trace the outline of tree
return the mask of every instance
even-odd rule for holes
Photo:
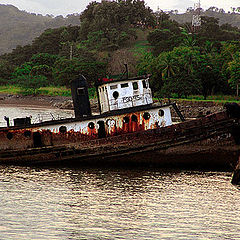
[[[60,27],[62,28],[52,29],[48,29],[43,32],[39,37],[35,38],[33,42],[32,47],[34,49],[34,53],[43,53],[54,54],[52,55],[58,54],[61,48],[61,35],[64,29],[64,27]]]
[[[207,95],[213,94],[222,89],[226,89],[226,84],[224,82],[224,78],[221,71],[222,70],[223,62],[220,54],[213,52],[205,53],[196,47],[178,47],[170,51],[161,53],[157,58],[150,55],[145,55],[145,59],[141,58],[141,63],[137,64],[142,68],[140,69],[149,73],[153,72],[153,76],[151,77],[151,81],[154,87],[154,91],[160,96],[170,96],[175,93],[179,97],[191,94],[202,94],[206,100]]]
[[[36,95],[37,94],[37,90],[41,87],[47,86],[48,84],[47,78],[44,76],[40,75],[30,76],[32,75],[29,75],[25,76],[19,76],[17,80],[19,86],[23,89],[25,93],[30,94]]]
[[[52,67],[53,67],[53,66],[55,62],[58,58],[58,56],[56,55],[54,55],[46,53],[39,53],[34,55],[33,55],[30,60],[33,64],[34,65],[46,65]]]
[[[9,62],[11,65],[18,66],[24,63],[25,62],[29,61],[33,54],[37,53],[33,50],[31,45],[27,45],[25,46],[17,46],[11,53],[5,54],[1,57],[3,59]]]
[[[155,56],[159,55],[162,52],[169,51],[173,49],[175,45],[174,44],[175,40],[175,36],[174,35],[170,30],[166,29],[160,30],[161,29],[156,29],[148,34],[147,39],[153,48],[153,52]]]
[[[230,86],[234,89],[237,89],[239,87],[240,81],[240,54],[238,51],[234,56],[234,57],[233,61],[229,62],[228,65],[227,71],[228,71],[230,76],[229,81]]]
[[[183,37],[182,43],[180,45],[187,47],[192,47],[196,46],[196,40],[194,36],[195,35],[190,32],[186,32],[188,31],[184,28],[183,27],[181,33]]]
[[[173,76],[174,76],[177,68],[177,65],[175,59],[173,57],[171,52],[163,52],[157,59],[158,63],[157,64],[157,68],[159,68],[162,73],[162,79],[164,80]]]
[[[39,76],[43,76],[47,79],[49,83],[53,83],[53,75],[52,77],[53,71],[53,67],[58,56],[45,53],[39,53],[41,54],[36,54],[32,56],[29,62],[26,62],[20,66],[16,68],[14,72],[13,73],[13,78],[15,83],[18,83],[18,80],[23,78],[28,76],[32,77]]]
[[[77,78],[81,74],[85,76],[87,80],[89,85],[93,86],[96,80],[101,77],[106,76],[106,64],[101,62],[82,62],[78,59],[77,58],[73,58],[72,60],[64,58],[61,58],[56,61],[53,72],[54,76],[54,80],[56,85],[64,85],[69,86],[71,81]]]
[[[34,67],[33,63],[31,62],[26,62],[26,63],[21,65],[21,66],[16,68],[11,79],[12,83],[16,84],[22,88],[26,93],[35,95],[40,87],[43,87],[49,84],[49,81],[48,81],[46,76],[40,74],[46,74],[45,69],[42,71],[33,71]]]
[[[163,86],[159,92],[159,95],[163,97],[171,97],[175,95],[176,96],[180,98],[185,96],[185,97],[198,92],[197,91],[196,89],[198,89],[200,85],[199,81],[194,78],[194,76],[185,72],[181,73],[178,73],[173,76],[166,79]]]
[[[170,51],[175,47],[179,46],[181,42],[181,32],[179,24],[175,21],[174,21],[167,19],[158,24],[158,28],[153,30],[148,34],[147,39],[153,48],[153,52],[156,57],[158,55],[162,52],[166,51]]]
[[[12,75],[13,69],[14,71],[14,66],[13,66],[6,61],[4,60],[0,60],[0,85],[8,84],[10,81]]]
[[[152,28],[155,24],[155,18],[150,8],[146,7],[144,1],[136,0],[127,0],[118,2],[112,1],[103,1],[100,3],[95,2],[91,2],[80,16],[80,19],[82,23],[79,33],[80,40],[82,40],[82,44],[86,46],[91,49],[106,50],[115,50],[123,46],[126,46],[130,39],[136,39],[136,34],[134,29],[139,28],[145,29],[151,26]],[[95,43],[97,38],[98,40],[96,45]]]
[[[221,85],[222,85],[222,79],[221,72],[218,65],[218,61],[215,60],[217,59],[208,54],[203,54],[198,61],[198,64],[196,69],[194,70],[194,74],[196,78],[200,81],[201,86],[200,87],[200,91],[201,93],[204,97],[205,100],[209,94],[210,95],[214,94],[217,88]]]

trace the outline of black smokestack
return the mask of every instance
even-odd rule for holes
[[[84,76],[82,75],[80,75],[78,79],[73,80],[71,83],[71,90],[74,108],[75,116],[77,118],[85,116],[91,116],[91,110],[89,98],[88,93],[88,89],[87,82]]]

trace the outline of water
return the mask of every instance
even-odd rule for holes
[[[25,167],[10,167],[1,166],[0,171],[0,200],[1,204],[0,219],[0,239],[240,239],[240,197],[239,190],[230,183],[231,173],[225,172],[202,172],[158,170],[128,169],[76,169],[66,168],[44,169]]]
[[[5,127],[6,125],[6,121],[4,120],[4,116],[6,116],[10,118],[10,124],[12,127],[14,118],[27,117],[31,117],[31,122],[34,123],[38,123],[44,121],[61,119],[74,117],[74,111],[72,110],[47,109],[42,107],[16,107],[12,106],[4,107],[0,106],[0,127]]]
[[[92,239],[183,239],[240,239],[240,194],[239,189],[231,185],[231,173],[227,172],[170,171],[165,169],[108,169],[80,168],[75,169],[69,168],[44,168],[0,166],[0,240],[14,239],[19,240],[24,239]],[[39,113],[43,116],[50,116],[69,117],[72,111],[54,110],[27,108],[10,108],[1,108],[0,117],[5,115],[11,118],[33,115],[32,119],[37,118]]]

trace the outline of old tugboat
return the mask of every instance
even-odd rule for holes
[[[70,166],[75,163],[82,164],[132,164],[143,164],[163,166],[228,167],[235,164],[238,148],[234,146],[231,133],[235,120],[225,111],[189,121],[185,121],[175,104],[170,103],[161,105],[153,102],[148,76],[116,80],[104,79],[97,83],[97,92],[100,114],[92,114],[89,99],[86,79],[81,75],[78,80],[72,81],[71,86],[75,117],[59,120],[53,120],[31,125],[31,118],[20,118],[14,119],[14,126],[9,126],[9,121],[7,117],[7,127],[0,128],[0,164],[53,164],[60,163]],[[172,109],[176,111],[183,122],[173,124],[171,114]]]

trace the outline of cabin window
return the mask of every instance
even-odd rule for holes
[[[113,90],[118,88],[118,85],[114,85],[110,86],[110,89]]]
[[[67,131],[67,127],[65,126],[60,126],[59,131],[61,133],[66,133]]]
[[[94,129],[95,125],[93,122],[89,122],[88,126],[90,129]]]
[[[133,90],[137,90],[138,88],[138,82],[134,82],[132,83],[133,87]]]
[[[13,133],[9,132],[7,133],[7,137],[10,141],[13,137]]]
[[[164,112],[161,108],[158,113],[160,117],[163,117],[164,116]]]
[[[77,94],[80,95],[85,95],[85,89],[83,88],[77,88]]]
[[[126,116],[123,118],[123,123],[127,123],[125,124],[129,123],[129,118],[130,117]]]
[[[31,131],[27,130],[24,132],[24,136],[28,138],[31,137]]]
[[[148,112],[146,112],[143,114],[143,118],[146,120],[149,120],[151,116]]]
[[[131,119],[133,123],[134,122],[137,122],[138,120],[136,115],[132,115]]]
[[[119,96],[119,92],[118,91],[114,91],[113,94],[114,99],[117,99]]]
[[[128,83],[123,83],[122,85],[121,83],[121,88],[125,88],[128,87]]]
[[[143,80],[142,82],[143,88],[147,88],[147,84],[146,80]]]

